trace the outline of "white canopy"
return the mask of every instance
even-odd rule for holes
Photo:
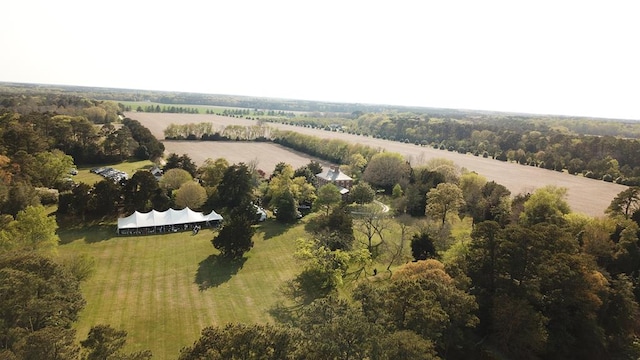
[[[222,221],[222,216],[213,211],[207,215],[205,215],[201,212],[197,212],[187,208],[180,210],[170,209],[163,212],[153,210],[146,213],[135,212],[127,217],[118,219],[118,230],[125,229],[133,229],[149,227],[167,226],[183,224],[187,224],[214,221]]]

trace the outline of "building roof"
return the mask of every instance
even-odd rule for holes
[[[319,174],[317,174],[317,177],[331,182],[340,181],[352,181],[353,179],[347,175],[343,173],[337,168],[329,168],[328,170],[323,172]]]

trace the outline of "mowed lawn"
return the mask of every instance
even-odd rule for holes
[[[202,328],[212,325],[223,325],[229,322],[263,323],[272,321],[269,311],[280,298],[278,291],[280,285],[297,274],[300,264],[294,259],[295,239],[304,236],[303,224],[287,228],[272,220],[260,225],[254,239],[255,245],[243,261],[232,263],[220,261],[210,241],[214,235],[213,231],[206,229],[194,236],[191,232],[139,237],[115,236],[115,226],[94,227],[60,232],[62,243],[58,250],[61,258],[85,253],[94,258],[97,264],[95,274],[81,286],[87,303],[77,324],[78,338],[84,339],[92,325],[107,324],[128,331],[127,349],[131,351],[150,349],[156,359],[175,359],[182,347],[190,345],[199,337]]]

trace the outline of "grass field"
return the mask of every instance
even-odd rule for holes
[[[289,228],[270,220],[260,225],[254,240],[256,244],[243,262],[233,263],[221,262],[210,242],[214,235],[212,230],[204,230],[194,236],[190,232],[140,237],[123,237],[115,235],[115,225],[111,224],[93,226],[88,228],[65,230],[59,232],[62,244],[58,249],[62,258],[85,253],[96,260],[96,273],[81,286],[87,303],[77,324],[78,338],[85,338],[91,326],[104,323],[126,330],[128,334],[127,347],[129,351],[151,349],[155,359],[175,359],[183,346],[189,345],[198,338],[202,328],[211,325],[220,325],[230,322],[270,322],[269,309],[279,300],[278,287],[299,272],[299,263],[293,258],[295,239],[304,236],[304,224],[299,224]]]
[[[122,171],[126,173],[131,177],[137,170],[144,169],[148,169],[152,167],[153,163],[147,160],[142,161],[127,161],[111,165],[100,165],[100,167],[112,167],[118,170]],[[90,170],[97,166],[86,166],[84,167],[79,167],[77,175],[73,176],[73,180],[78,183],[82,182],[90,185],[105,179],[101,176],[90,172]]]

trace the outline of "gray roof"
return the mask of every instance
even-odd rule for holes
[[[317,175],[317,177],[325,180],[333,182],[338,181],[349,181],[353,180],[352,178],[345,174],[340,171],[339,169],[335,170],[331,168],[328,169],[328,170],[321,173]]]

